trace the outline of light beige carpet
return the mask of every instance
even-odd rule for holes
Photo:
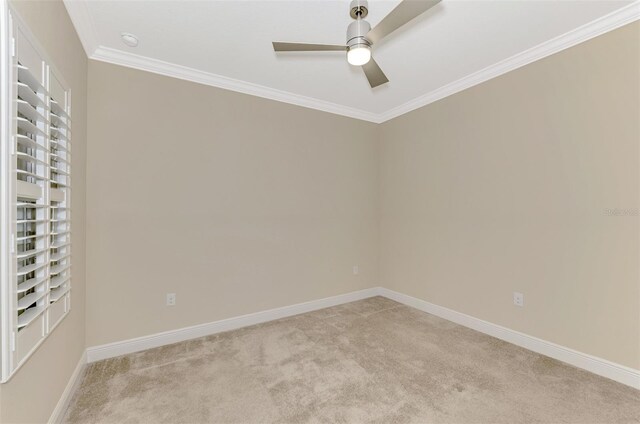
[[[65,418],[70,423],[448,423],[640,423],[640,392],[636,390],[383,298],[369,299],[199,339],[90,364]]]

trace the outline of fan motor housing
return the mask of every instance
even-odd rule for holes
[[[348,26],[347,33],[347,41],[346,43],[349,48],[353,48],[357,45],[361,45],[363,44],[369,46],[371,45],[370,41],[366,39],[366,35],[371,29],[370,24],[366,21],[362,19],[357,19]]]

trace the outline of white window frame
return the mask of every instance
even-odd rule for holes
[[[24,22],[6,0],[0,0],[0,91],[2,95],[0,103],[0,382],[7,382],[38,348],[70,312],[71,300],[71,129],[70,88]],[[32,227],[17,223],[17,203],[16,177],[18,145],[16,121],[19,107],[22,112],[33,112],[24,101],[18,106],[18,66],[19,51],[18,31],[23,47],[29,45],[30,54],[35,54],[40,60],[43,69],[29,69],[35,76],[41,71],[37,82],[44,87],[41,99],[45,106],[38,106],[45,135],[41,138],[43,147],[40,164],[45,179],[40,178],[42,191],[40,212],[37,219],[40,224],[28,224]],[[39,284],[38,301],[42,310],[32,322],[24,327],[24,333],[18,330],[18,313],[27,306],[18,307],[17,248],[17,225],[23,225],[23,230],[41,225],[43,244],[38,257],[43,261],[45,283]],[[52,288],[52,276],[58,276],[57,281],[64,281],[64,285],[57,290]],[[33,161],[29,153],[20,153],[22,159]],[[57,248],[60,237],[69,243]],[[33,142],[23,137],[21,146]],[[64,146],[56,155],[52,154],[57,147]],[[55,94],[58,103],[51,102]],[[54,168],[52,160],[59,160]],[[28,255],[35,256],[30,249]]]

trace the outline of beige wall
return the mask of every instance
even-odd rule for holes
[[[634,23],[398,118],[382,125],[381,168],[381,222],[380,281],[383,286],[498,324],[631,367],[640,368],[639,216],[606,216],[604,209],[635,209],[639,208],[640,26]],[[525,293],[525,306],[519,309],[511,303],[514,290]]]
[[[354,291],[377,285],[377,155],[376,126],[369,123],[91,60],[89,66],[89,123],[87,225],[88,258],[87,345],[93,346]],[[167,292],[177,292],[177,306],[164,306]],[[352,275],[352,265],[360,266],[360,275]]]
[[[85,348],[85,196],[87,59],[73,26],[61,1],[15,1],[10,3],[34,34],[72,90],[72,142],[73,148],[72,165],[73,173],[72,188],[73,192],[72,209],[73,228],[72,239],[73,269],[72,292],[72,309],[70,313],[8,383],[0,385],[0,422],[5,423],[23,422],[38,423],[48,420]]]
[[[633,209],[639,207],[639,94],[639,26],[635,23],[378,126],[310,110],[98,62],[90,61],[89,148],[88,251],[87,346],[93,346],[370,287],[378,284],[587,353],[640,369],[639,221],[637,216],[606,216],[605,209]],[[512,292],[525,293],[525,308],[513,307]],[[164,307],[167,292],[177,292],[177,307]],[[353,277],[350,267],[359,264],[362,274]]]

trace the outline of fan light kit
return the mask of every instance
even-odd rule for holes
[[[369,46],[357,46],[357,47],[349,49],[347,53],[347,59],[350,64],[356,66],[360,66],[364,65],[370,61],[371,57],[371,50]]]
[[[347,51],[347,62],[354,66],[361,66],[372,88],[387,83],[388,79],[372,57],[372,46],[379,41],[440,2],[442,0],[404,0],[381,21],[373,30],[369,23],[364,19],[368,14],[368,4],[366,0],[352,0],[350,7],[350,15],[354,20],[347,29],[346,45],[307,44],[303,43],[273,42],[273,47],[276,52],[325,51]]]

